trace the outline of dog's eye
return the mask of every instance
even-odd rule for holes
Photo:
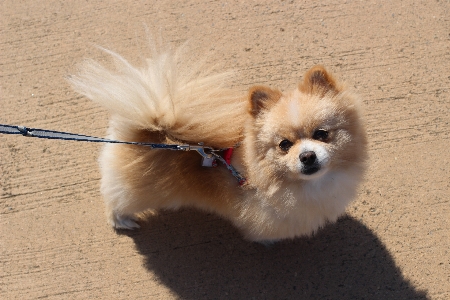
[[[313,139],[321,141],[325,141],[327,140],[329,135],[327,130],[319,129],[315,131],[312,137]]]
[[[280,142],[279,146],[283,151],[287,151],[292,147],[293,143],[290,141],[285,139]]]

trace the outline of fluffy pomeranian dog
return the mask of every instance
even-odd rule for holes
[[[171,151],[136,145],[106,144],[99,158],[102,176],[101,189],[106,206],[107,221],[116,229],[137,229],[140,214],[147,211],[193,207],[216,213],[232,222],[249,240],[266,242],[312,234],[325,224],[336,220],[355,196],[365,168],[367,141],[358,98],[339,83],[321,66],[315,66],[304,74],[303,79],[294,90],[286,93],[264,86],[251,87],[246,97],[226,87],[233,73],[215,73],[203,63],[190,63],[191,59],[183,57],[184,50],[154,52],[144,68],[136,68],[116,53],[106,50],[113,58],[116,67],[113,71],[93,61],[85,61],[77,75],[69,79],[77,91],[108,109],[111,113],[108,138],[116,140],[184,145],[201,143],[214,149],[235,148],[230,163],[247,181],[241,187],[226,167],[220,165],[216,168],[202,167],[202,158],[196,151]]]

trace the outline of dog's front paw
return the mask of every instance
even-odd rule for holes
[[[115,214],[109,218],[109,223],[116,229],[125,229],[130,230],[139,229],[140,225],[136,222],[138,218],[131,216],[125,216],[115,215]]]

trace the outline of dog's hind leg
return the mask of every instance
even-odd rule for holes
[[[123,210],[119,212],[115,210],[108,207],[106,209],[107,219],[109,224],[116,229],[126,229],[131,230],[140,228],[140,225],[136,222],[138,219],[134,213],[127,212]]]

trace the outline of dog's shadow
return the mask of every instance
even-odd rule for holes
[[[165,212],[149,218],[140,231],[120,233],[130,236],[134,241],[138,250],[143,256],[147,268],[159,276],[159,280],[183,299],[427,299],[426,293],[416,289],[404,278],[387,250],[373,232],[360,222],[350,217],[343,217],[335,224],[328,225],[313,237],[281,242],[268,246],[245,241],[230,224],[213,215],[207,214],[192,210],[184,210],[176,212]]]

